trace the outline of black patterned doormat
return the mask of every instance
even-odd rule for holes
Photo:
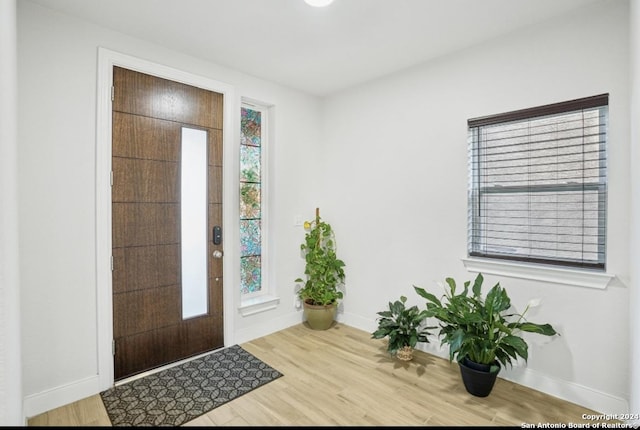
[[[178,426],[276,379],[283,375],[239,346],[235,345],[207,355],[109,389],[100,393],[110,419],[113,426]]]

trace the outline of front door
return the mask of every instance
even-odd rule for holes
[[[222,209],[222,134],[223,98],[221,94],[114,66],[113,72],[112,135],[112,197],[113,289],[114,375],[117,380],[223,346]]]

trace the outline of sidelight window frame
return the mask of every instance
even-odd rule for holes
[[[273,141],[272,126],[274,105],[253,100],[243,97],[238,110],[240,117],[240,136],[237,155],[240,159],[242,143],[242,133],[241,126],[242,108],[260,112],[261,117],[260,150],[260,254],[261,261],[260,290],[256,291],[243,293],[243,287],[241,261],[239,261],[238,270],[239,281],[237,291],[240,298],[239,310],[242,316],[248,316],[276,308],[279,303],[279,297],[277,297],[274,284],[271,280],[270,242],[269,238],[270,222],[270,213],[269,202],[271,198],[270,185],[270,154]],[[240,191],[242,184],[242,173],[239,172],[238,181],[238,238],[240,243],[242,235],[240,228],[240,224],[242,216],[240,208],[242,196]],[[239,242],[239,260],[243,259],[242,252],[242,246]],[[239,170],[241,161],[238,161]]]

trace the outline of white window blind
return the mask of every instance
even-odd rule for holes
[[[597,96],[468,120],[469,147],[468,240],[468,256],[571,266],[604,270],[606,261],[607,151],[608,93]]]

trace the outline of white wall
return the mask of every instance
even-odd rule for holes
[[[316,206],[337,231],[340,257],[347,262],[347,294],[341,321],[371,331],[375,324],[375,313],[402,293],[417,301],[411,284],[431,288],[446,276],[470,279],[460,260],[466,253],[466,119],[474,117],[609,92],[610,111],[608,271],[619,276],[605,291],[514,279],[500,278],[519,310],[531,298],[542,298],[542,305],[529,315],[533,321],[552,323],[563,335],[553,340],[531,338],[529,366],[504,373],[506,377],[605,412],[619,412],[629,395],[628,327],[629,243],[629,150],[628,1],[608,1],[589,10],[518,33],[331,97],[322,106],[317,99],[249,76],[59,14],[24,0],[18,3],[18,158],[24,389],[26,415],[33,415],[96,392],[97,353],[96,228],[96,49],[101,46],[233,85],[238,100],[242,96],[274,104],[276,121],[271,182],[272,279],[282,302],[275,310],[242,319],[233,308],[236,341],[241,342],[300,321],[300,313],[294,309],[293,280],[302,274],[299,246],[305,233],[293,224],[295,214],[310,219]],[[434,344],[429,350],[442,353]],[[498,280],[488,276],[487,284]]]
[[[17,172],[17,87],[16,28],[16,0],[0,0],[0,95],[0,170],[0,349],[0,426],[18,426],[24,424],[22,417],[22,388],[20,359],[21,355],[20,338],[18,243]]]
[[[637,220],[631,223],[631,262],[638,262],[640,258],[640,224],[636,221],[640,219],[640,124],[638,120],[640,113],[640,56],[640,0],[632,0],[630,4],[631,46],[630,56],[631,60],[631,109],[630,120],[631,130],[631,154],[630,159],[631,173],[630,177],[631,183],[631,220]],[[631,350],[630,363],[638,363],[640,359],[640,290],[640,264],[631,264],[631,277],[632,281],[630,291],[631,296],[630,305],[630,344]],[[640,413],[640,370],[637,366],[631,366],[630,391],[630,412]],[[640,418],[635,417],[635,425],[640,424]]]
[[[272,280],[281,299],[278,309],[242,318],[234,307],[224,311],[232,316],[235,335],[231,342],[256,337],[301,321],[302,316],[294,307],[293,280],[303,272],[299,251],[304,231],[293,225],[295,213],[310,217],[315,207],[313,185],[306,176],[316,177],[313,160],[317,159],[319,128],[319,102],[316,98],[273,84],[57,13],[27,1],[18,3],[18,141],[19,208],[20,226],[22,308],[25,415],[31,416],[100,391],[97,335],[99,296],[96,275],[96,173],[96,106],[98,46],[224,83],[233,87],[235,100],[225,100],[238,106],[241,96],[275,105],[273,114],[277,119],[272,141],[270,189]],[[226,272],[225,284],[235,278]],[[237,205],[232,196],[226,205]]]
[[[347,274],[345,322],[367,330],[375,329],[375,312],[384,309],[388,301],[405,294],[415,303],[424,305],[411,286],[418,285],[437,293],[443,293],[434,283],[450,276],[462,282],[473,278],[460,261],[466,256],[467,234],[467,119],[609,92],[610,96],[609,163],[609,210],[607,271],[618,277],[604,290],[501,277],[486,276],[486,288],[498,281],[507,289],[517,310],[522,310],[530,298],[539,298],[543,303],[527,315],[531,321],[551,323],[562,335],[554,339],[530,336],[530,356],[526,370],[522,366],[503,372],[502,376],[601,411],[614,412],[627,408],[630,368],[628,359],[629,311],[629,122],[628,1],[608,1],[580,12],[478,46],[344,92],[327,99],[324,105],[323,169],[325,173],[321,203],[326,219],[334,224]],[[424,349],[444,354],[436,342]]]

